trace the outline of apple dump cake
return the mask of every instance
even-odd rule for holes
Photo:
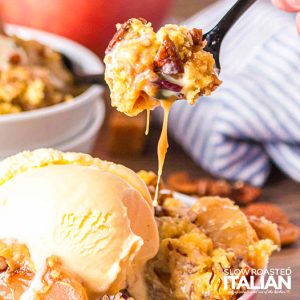
[[[256,232],[249,223],[246,216],[229,199],[216,197],[207,197],[199,198],[191,208],[187,207],[183,202],[175,199],[171,194],[162,201],[160,210],[156,218],[160,235],[160,247],[157,256],[148,263],[146,275],[150,295],[150,299],[159,299],[164,300],[171,299],[178,300],[189,299],[193,300],[212,299],[236,299],[246,291],[242,289],[233,290],[224,286],[225,269],[237,273],[244,274],[245,270],[262,269],[266,267],[271,253],[278,248],[278,232],[276,226],[267,231],[263,239],[259,239]]]
[[[32,40],[24,40],[15,36],[9,36],[2,34],[0,36],[0,114],[18,113],[52,105],[63,102],[69,101],[75,96],[83,91],[83,87],[76,87],[73,83],[73,78],[71,74],[64,65],[60,54],[49,47]]]
[[[141,19],[131,19],[124,23],[116,25],[118,30],[107,48],[104,62],[106,66],[105,76],[111,92],[112,106],[129,115],[135,115],[144,110],[149,110],[160,104],[157,99],[165,98],[176,99],[184,98],[192,105],[200,95],[209,95],[220,83],[214,70],[214,60],[212,55],[204,50],[206,42],[202,40],[202,32],[199,28],[190,30],[183,26],[166,25],[155,33],[150,23]]]
[[[276,248],[276,226],[265,232],[263,239],[259,239],[257,234],[241,210],[228,199],[216,197],[199,198],[191,208],[186,205],[171,194],[160,193],[159,202],[155,217],[151,196],[146,184],[137,174],[123,166],[93,158],[89,155],[74,153],[64,153],[49,149],[41,149],[31,152],[25,152],[9,158],[0,163],[0,299],[34,300],[133,299],[137,300],[192,299],[235,299],[241,294],[242,290],[225,289],[223,283],[224,269],[245,270],[265,267],[271,254]],[[144,172],[142,175],[149,185],[153,184],[154,174]]]

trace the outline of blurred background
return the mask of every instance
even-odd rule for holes
[[[143,17],[152,22],[156,29],[165,23],[180,23],[216,0],[163,0],[145,0],[141,1],[135,0],[112,0],[108,1],[102,0],[53,0],[49,1],[31,0],[1,0],[1,13],[3,22],[20,25],[53,33],[69,38],[86,46],[103,59],[105,49],[116,29],[116,23],[124,21],[131,17]],[[95,140],[94,154],[97,154],[103,158],[122,163],[136,170],[143,168],[155,170],[157,165],[156,156],[156,145],[160,129],[152,126],[148,137],[144,136],[145,114],[135,118],[128,118],[111,110],[108,90],[104,91],[106,107],[105,121],[98,136]],[[183,159],[178,160],[178,165],[166,164],[166,170],[179,169],[188,165],[191,172],[199,173],[199,169],[181,149],[173,146],[167,159],[181,155]],[[91,151],[91,147],[83,147],[75,145],[75,149],[60,147],[64,150]],[[25,32],[25,38],[30,37],[31,33]],[[20,34],[24,36],[22,29]],[[96,64],[92,60],[90,64]],[[49,141],[49,146],[53,145]],[[68,55],[72,56],[71,51]],[[72,135],[76,137],[73,131]]]
[[[182,0],[145,0],[141,1],[133,0],[112,0],[108,1],[102,0],[91,0],[87,1],[79,0],[53,0],[49,1],[31,0],[1,0],[2,8],[2,16],[5,22],[23,25],[55,33],[69,38],[79,42],[88,47],[102,57],[104,49],[115,31],[115,24],[119,22],[123,22],[132,17],[142,17],[153,23],[157,29],[165,20],[170,20],[178,22],[182,21],[210,3],[214,2],[214,0],[190,0],[186,1]]]

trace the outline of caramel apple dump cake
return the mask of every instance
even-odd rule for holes
[[[149,291],[150,299],[171,300],[233,299],[237,299],[246,291],[242,288],[234,290],[225,286],[224,282],[225,270],[229,270],[235,274],[246,274],[243,272],[255,269],[262,269],[266,267],[271,253],[278,248],[278,232],[276,227],[271,227],[271,230],[267,230],[264,239],[259,239],[256,232],[249,223],[246,216],[228,198],[210,197],[199,198],[195,204],[190,208],[180,201],[170,196],[163,200],[156,220],[158,225],[160,236],[160,246],[158,255],[148,263],[146,275]]]
[[[52,105],[63,102],[69,101],[75,96],[83,91],[83,87],[75,87],[73,84],[73,78],[71,74],[64,65],[60,54],[49,47],[32,40],[24,40],[15,36],[9,36],[2,34],[0,36],[0,114],[16,113],[35,109]]]
[[[257,234],[241,210],[228,199],[216,197],[199,198],[191,208],[186,205],[171,194],[160,193],[159,204],[156,208],[156,219],[149,190],[143,180],[134,172],[120,165],[100,160],[84,154],[74,153],[64,153],[49,149],[42,149],[31,152],[24,152],[0,162],[0,299],[23,300],[85,300],[114,299],[157,300],[172,299],[176,300],[221,299],[236,299],[243,290],[225,289],[223,282],[224,270],[229,269],[241,271],[266,267],[270,255],[277,247],[276,242],[277,227],[273,226],[264,232],[263,239],[259,239]],[[156,185],[154,173],[139,173],[150,186]]]

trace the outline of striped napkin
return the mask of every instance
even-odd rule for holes
[[[295,180],[300,181],[300,38],[297,34],[293,15],[278,10],[272,6],[269,0],[261,0],[256,3],[238,22],[232,29],[223,43],[221,59],[222,70],[221,75],[222,85],[211,97],[202,97],[194,106],[190,106],[184,101],[178,101],[171,110],[169,125],[169,134],[174,137],[200,166],[215,175],[234,180],[243,180],[258,186],[262,185],[266,180],[270,171],[271,160],[284,172]],[[183,25],[202,28],[206,31],[214,25],[234,3],[234,0],[219,0],[216,4],[186,21]]]

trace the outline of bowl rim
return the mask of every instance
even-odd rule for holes
[[[39,41],[47,45],[47,40],[50,40],[49,44],[53,41],[70,49],[76,49],[76,52],[82,57],[87,57],[92,62],[94,69],[98,69],[100,73],[104,71],[104,66],[101,60],[97,55],[87,48],[80,44],[67,38],[48,32],[27,27],[6,23],[5,27],[9,33],[18,35],[21,32],[20,36],[24,36]],[[72,101],[68,102],[64,102],[41,108],[23,112],[0,115],[0,124],[5,123],[19,121],[44,117],[73,109],[81,105],[89,99],[99,95],[103,92],[104,88],[99,85],[93,85],[78,96],[74,97]],[[60,52],[66,53],[65,49],[61,49]],[[80,64],[80,59],[78,59],[78,63]],[[51,44],[50,47],[55,48]]]
[[[52,148],[57,149],[62,149],[62,151],[71,151],[69,150],[65,150],[69,148],[74,148],[80,144],[91,140],[91,139],[101,128],[104,122],[105,118],[105,107],[104,100],[99,101],[95,102],[95,110],[92,117],[90,121],[84,129],[75,136],[61,143],[51,146]]]
[[[0,124],[6,124],[11,122],[22,121],[30,120],[57,114],[63,112],[69,111],[81,106],[81,105],[90,100],[92,101],[93,98],[98,96],[102,91],[101,87],[94,85],[89,88],[81,94],[75,97],[72,101],[59,103],[54,105],[33,110],[18,113],[14,113],[2,115],[0,115]]]

